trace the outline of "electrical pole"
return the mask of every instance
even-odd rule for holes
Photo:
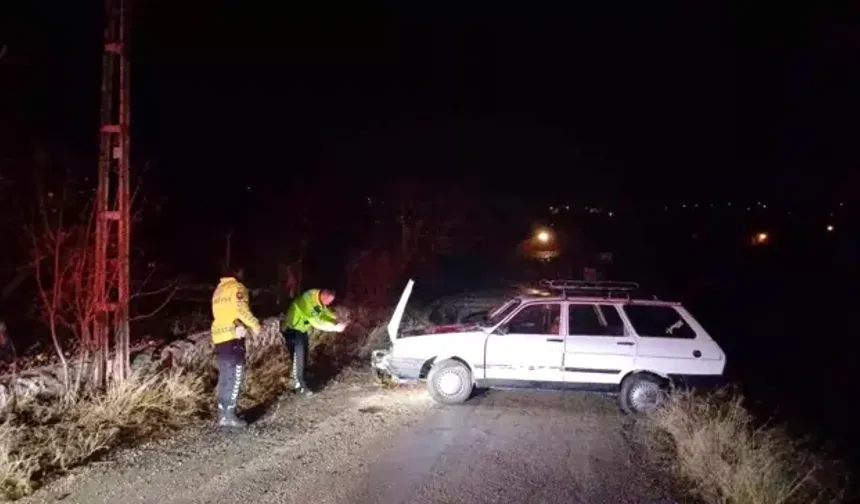
[[[130,230],[129,133],[130,118],[129,69],[127,45],[129,0],[105,0],[105,23],[101,100],[100,149],[96,212],[95,291],[97,298],[97,313],[94,324],[94,360],[98,367],[94,372],[95,384],[104,383],[106,378],[119,381],[127,377],[129,370],[129,261]],[[112,327],[114,336],[114,358],[112,366],[108,366],[110,359],[110,331]]]

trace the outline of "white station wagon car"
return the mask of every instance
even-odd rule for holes
[[[475,388],[567,388],[618,393],[620,405],[625,412],[632,414],[645,412],[658,405],[664,389],[678,379],[722,376],[727,358],[722,349],[680,303],[632,298],[629,294],[638,288],[635,283],[563,281],[542,282],[543,288],[533,294],[511,298],[475,324],[437,327],[414,334],[400,331],[400,323],[415,282],[409,280],[387,328],[392,345],[390,349],[373,351],[372,366],[376,373],[403,382],[425,380],[432,398],[443,404],[465,403]]]

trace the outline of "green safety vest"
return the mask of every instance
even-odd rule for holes
[[[335,313],[320,301],[320,289],[311,289],[303,293],[292,301],[287,310],[283,323],[283,328],[306,332],[315,325],[323,324],[327,325],[336,323],[336,317]]]

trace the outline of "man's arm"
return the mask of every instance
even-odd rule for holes
[[[345,324],[337,323],[337,318],[335,313],[327,307],[323,305],[318,305],[313,308],[309,321],[310,325],[319,330],[327,332],[342,332],[345,328]]]
[[[249,307],[247,296],[246,292],[241,288],[236,291],[234,298],[236,301],[236,307],[235,305],[237,319],[250,329],[254,335],[259,334],[261,327],[259,320],[253,315]]]

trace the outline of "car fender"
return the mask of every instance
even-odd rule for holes
[[[622,384],[625,379],[626,379],[630,376],[637,374],[649,374],[670,382],[672,381],[671,377],[664,373],[648,369],[632,369],[625,373],[624,374],[621,380]]]
[[[441,354],[437,356],[430,359],[429,362],[432,364],[446,360],[455,360],[459,361],[463,363],[468,367],[474,378],[475,374],[475,364],[469,360],[462,357],[458,354],[454,353],[449,353],[445,354]]]
[[[446,359],[455,358],[465,362],[474,376],[476,367],[483,365],[484,351],[484,341],[486,336],[481,330],[461,333],[433,334],[412,336],[397,339],[394,344],[393,353],[396,357],[403,358],[422,359],[426,362],[434,362]]]

